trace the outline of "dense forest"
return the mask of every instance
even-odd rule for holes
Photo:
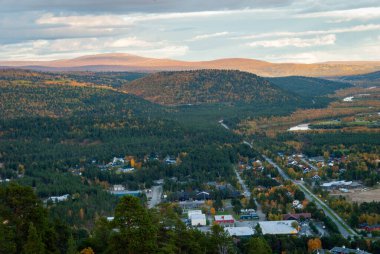
[[[380,83],[380,73],[378,70],[377,72],[373,72],[371,73],[358,75],[346,76],[339,77],[338,80],[345,82],[349,82],[358,86],[362,86],[366,87],[373,86],[378,86]]]
[[[281,88],[285,90],[293,92],[301,96],[308,97],[317,97],[322,96],[333,93],[337,90],[352,87],[352,85],[348,83],[339,82],[316,78],[297,76],[288,76],[290,77],[268,78],[269,81]]]
[[[285,91],[273,85],[265,79],[252,74],[238,71],[218,70],[200,70],[198,71],[163,72],[152,74],[143,78],[133,81],[123,87],[125,91],[138,95],[148,100],[162,104],[168,105],[212,103],[223,102],[225,103],[230,102],[261,103],[271,104],[280,103],[295,103],[301,99],[295,95]]]

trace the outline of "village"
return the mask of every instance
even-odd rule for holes
[[[210,232],[213,225],[222,226],[226,234],[237,240],[257,235],[285,235],[313,237],[318,238],[327,237],[336,230],[324,216],[317,213],[315,206],[307,200],[303,192],[289,181],[284,181],[272,165],[259,156],[255,158],[241,157],[234,167],[236,179],[230,183],[226,182],[212,181],[204,183],[199,187],[190,191],[185,189],[172,191],[166,186],[175,185],[187,185],[190,181],[181,181],[175,177],[155,180],[153,185],[148,188],[131,189],[122,184],[113,184],[108,187],[108,193],[120,197],[127,195],[138,197],[145,201],[148,208],[153,208],[165,203],[177,207],[182,221],[189,228],[193,228],[205,233]],[[294,179],[307,185],[311,188],[318,187],[323,192],[331,196],[351,193],[359,191],[363,192],[370,190],[358,181],[349,181],[327,177],[322,172],[339,164],[339,160],[330,159],[326,162],[324,157],[315,157],[309,158],[303,155],[295,154],[286,156],[282,153],[278,153],[277,162],[283,165],[289,175]],[[133,174],[142,168],[148,161],[153,161],[173,169],[181,163],[180,157],[168,155],[161,158],[154,154],[146,157],[141,161],[137,161],[133,156],[115,157],[108,163],[99,165],[92,161],[100,171],[118,174]],[[337,246],[329,251],[333,253],[356,253],[364,254],[367,252],[346,248],[342,246]],[[53,202],[61,202],[68,199],[69,195],[49,197],[46,201]],[[380,226],[363,224],[360,230],[370,232],[378,230]],[[72,170],[73,174],[82,175],[83,168],[79,170]],[[110,215],[106,219],[111,222],[114,216]],[[337,171],[341,173],[346,170],[342,168]]]

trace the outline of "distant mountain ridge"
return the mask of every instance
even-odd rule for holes
[[[169,71],[188,70],[211,69],[224,69],[244,71],[267,77],[294,76],[309,76],[313,77],[332,76],[342,76],[363,74],[378,71],[380,71],[380,61],[357,61],[335,62],[329,62],[309,64],[287,63],[272,63],[253,59],[243,58],[230,58],[207,61],[193,61],[195,62],[166,59],[149,58],[129,54],[119,53],[111,53],[109,54],[101,54],[85,56],[71,59],[48,61],[0,61],[0,68],[8,68],[13,67],[44,71],[135,71],[148,72]]]

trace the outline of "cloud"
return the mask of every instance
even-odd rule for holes
[[[89,15],[77,16],[79,15],[71,16],[56,16],[51,13],[47,13],[49,14],[45,14],[36,20],[36,24],[43,25],[63,25],[75,27],[110,27],[123,26],[131,24],[127,22],[122,16],[114,15],[99,15],[97,16],[93,15]]]
[[[38,40],[4,45],[0,45],[0,59],[6,60],[15,59],[33,60],[42,59],[47,59],[51,60],[58,57],[75,57],[88,54],[104,53],[109,52],[123,52],[137,54],[144,56],[163,58],[174,57],[178,57],[187,53],[189,49],[187,45],[178,45],[165,41],[158,41],[152,42],[139,39],[135,37],[115,38],[83,38],[67,39],[45,40]]]
[[[191,12],[209,10],[227,10],[247,8],[259,8],[278,7],[285,6],[293,2],[293,0],[214,0],[193,0],[189,1],[177,0],[95,0],[67,0],[63,1],[55,0],[18,0],[16,5],[14,0],[0,0],[1,7],[0,12],[33,11],[68,12],[85,13],[134,13],[138,12],[143,13],[185,12]]]
[[[263,47],[267,48],[269,47],[276,48],[287,47],[289,46],[301,48],[306,47],[318,46],[327,45],[331,45],[335,44],[336,38],[337,37],[333,34],[332,34],[324,36],[307,39],[299,38],[295,37],[291,38],[284,38],[273,40],[269,40],[257,41],[246,44],[251,47]]]
[[[360,46],[352,48],[353,47],[347,47],[331,50],[326,51],[318,50],[313,50],[304,52],[292,53],[276,54],[266,55],[264,58],[268,61],[281,63],[285,62],[300,63],[318,63],[332,61],[364,61],[362,60],[371,61],[379,61],[378,55],[380,54],[380,43],[367,43]]]
[[[166,20],[183,19],[206,18],[217,16],[235,15],[244,14],[251,14],[268,13],[279,12],[275,9],[255,9],[243,8],[245,9],[210,11],[188,12],[153,13],[137,13],[125,15],[117,15],[113,14],[109,15],[61,15],[59,16],[52,13],[45,14],[36,20],[36,23],[42,25],[63,25],[77,27],[115,27],[135,24],[139,22],[144,22]]]
[[[361,8],[342,10],[327,11],[321,12],[314,12],[302,14],[298,14],[294,17],[301,18],[330,18],[334,20],[332,21],[339,22],[355,20],[367,20],[376,18],[380,18],[380,7],[368,7],[366,8]]]
[[[313,30],[297,32],[291,32],[287,31],[281,32],[276,32],[262,33],[251,35],[240,36],[232,38],[233,39],[254,39],[272,37],[296,36],[305,36],[316,35],[335,34],[340,33],[361,32],[379,30],[380,30],[380,24],[368,24],[366,25],[360,25],[342,28],[331,29],[323,30]]]
[[[223,37],[230,34],[231,33],[224,31],[226,32],[219,32],[215,33],[203,34],[195,36],[191,39],[188,41],[195,41],[208,39],[210,38]]]

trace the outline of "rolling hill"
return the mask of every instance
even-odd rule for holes
[[[380,86],[380,71],[376,71],[378,72],[374,72],[366,74],[359,75],[347,76],[340,77],[337,79],[344,82],[348,82],[355,85],[368,87],[369,86]]]
[[[0,114],[2,119],[15,119],[25,117],[49,117],[54,118],[91,116],[92,118],[107,117],[126,117],[130,116],[143,117],[164,113],[163,109],[159,105],[151,103],[136,96],[121,92],[110,86],[102,85],[74,80],[72,76],[67,76],[67,74],[45,73],[21,70],[0,70]]]
[[[267,78],[269,81],[285,90],[301,95],[299,96],[309,97],[322,96],[333,93],[337,90],[352,87],[352,84],[346,83],[317,78],[297,76],[288,76],[290,77]]]
[[[128,83],[122,88],[125,92],[134,94],[152,102],[167,105],[227,103],[266,103],[270,104],[283,102],[287,102],[299,99],[296,95],[285,91],[278,87],[273,85],[268,81],[256,75],[245,72],[226,70],[197,70],[195,71],[163,72],[155,73]]]
[[[103,54],[84,56],[72,59],[48,61],[4,61],[0,62],[1,68],[5,68],[14,67],[44,71],[115,71],[148,72],[169,71],[188,70],[211,69],[230,69],[244,71],[257,74],[257,75],[270,77],[293,76],[310,76],[314,77],[329,76],[343,76],[361,74],[378,71],[380,70],[380,61],[375,61],[371,62],[367,61],[329,62],[309,64],[283,63],[272,63],[253,59],[243,58],[230,58],[207,61],[183,61],[168,59],[161,59],[142,57],[129,54],[119,53],[113,53],[111,54]]]

